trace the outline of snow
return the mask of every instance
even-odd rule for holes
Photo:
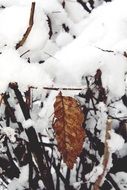
[[[24,120],[23,123],[23,127],[26,129],[30,128],[28,127],[33,127],[35,125],[33,120],[31,119],[27,119],[29,120]]]
[[[95,117],[97,121],[96,123],[96,127],[100,132],[98,135],[98,137],[101,141],[102,142],[104,143],[105,141],[105,136],[107,124],[108,117],[107,112],[108,111],[106,105],[102,102],[100,102],[97,106],[98,112],[96,116]],[[94,127],[95,129],[95,126]]]
[[[124,143],[124,144],[121,149],[118,149],[120,150],[116,152],[117,156],[120,158],[122,158],[126,156],[127,154],[127,143]]]
[[[66,5],[67,13],[58,1],[53,0],[49,3],[45,0],[42,6],[40,1],[35,1],[37,5],[35,11],[34,20],[34,24],[30,33],[24,45],[21,49],[22,52],[28,50],[32,51],[30,55],[38,52],[45,47],[48,42],[48,28],[47,17],[45,13],[50,15],[53,26],[53,32],[57,31],[58,33],[54,39],[56,44],[61,50],[57,51],[53,58],[49,58],[44,64],[45,70],[51,67],[48,73],[52,77],[52,73],[56,80],[56,84],[70,86],[81,85],[81,79],[83,75],[94,74],[99,67],[103,72],[102,78],[103,86],[110,91],[112,96],[122,96],[125,92],[124,75],[127,69],[126,58],[123,56],[121,51],[122,47],[122,43],[126,37],[126,14],[126,8],[125,10],[126,1],[123,0],[118,16],[117,9],[121,1],[120,0],[105,4],[97,9],[95,9],[91,15],[86,17],[80,15],[76,22],[82,21],[81,25],[85,24],[83,30],[77,39],[73,41],[72,32],[76,33],[74,28],[77,26],[72,20],[69,20],[67,16],[68,14],[72,15],[67,7],[72,8],[72,12],[74,13],[75,6],[79,6],[79,12],[82,13],[82,6],[75,1],[73,3],[68,1]],[[16,53],[13,48],[22,38],[23,35],[28,27],[29,17],[30,13],[31,1],[25,2],[14,1],[10,3],[1,0],[1,4],[9,6],[0,12],[0,25],[2,26],[0,30],[1,42],[1,47],[5,44],[11,48],[10,51],[13,51],[15,55]],[[38,86],[39,81],[46,86],[46,81],[42,79],[38,73],[38,66],[31,63],[28,69],[23,69],[15,64],[15,68],[22,71],[22,76],[29,76],[25,81],[27,85],[34,84],[32,85]],[[10,77],[10,73],[16,73],[16,69],[15,71],[11,69],[9,74],[4,72],[5,76],[2,81],[7,77],[6,84],[1,89],[1,91],[5,91],[7,84],[12,81],[15,81],[23,84],[23,81],[17,81],[21,76]],[[71,30],[71,34],[61,31],[60,25],[66,21]],[[107,49],[113,49],[114,53],[104,52],[97,47]],[[18,62],[24,62],[23,58],[19,58]],[[35,76],[30,78],[30,74],[34,72]],[[39,68],[40,72],[44,72],[43,68]],[[120,88],[116,88],[118,83],[119,83]],[[112,13],[114,17],[110,17]],[[68,77],[63,77],[68,74]],[[120,44],[120,50],[118,45],[118,44]],[[45,73],[41,75],[45,76]],[[34,80],[30,79],[34,77]],[[10,64],[9,62],[6,66]]]
[[[76,0],[72,0],[74,1],[66,1],[65,6],[66,11],[67,9],[68,14],[70,17],[74,22],[78,22],[82,20],[82,19],[88,15],[87,11],[84,11],[84,9],[79,3],[78,4]]]
[[[47,17],[42,9],[37,6],[36,8],[36,3],[35,6],[35,10],[34,19],[34,23],[31,31],[28,37],[26,42],[23,47],[23,49],[29,50],[27,49],[33,50],[37,50],[42,49],[45,45],[48,39],[49,35],[48,36],[49,28],[47,22]]]
[[[100,102],[97,107],[99,111],[98,116],[97,120],[98,118],[97,125],[97,129],[101,130],[103,128],[102,132],[106,129],[107,117],[107,109],[106,105],[102,102]],[[101,139],[103,139],[102,137]]]
[[[88,180],[93,183],[95,183],[98,178],[103,172],[103,165],[97,165],[99,166],[95,166],[91,172],[85,176],[86,180]]]
[[[118,185],[118,186],[120,189],[121,190],[126,190],[127,188],[127,173],[123,172],[118,172],[114,175],[112,175],[113,178]]]
[[[54,111],[54,107],[53,107],[55,100],[55,98],[58,94],[58,92],[51,92],[48,99],[46,99],[43,103],[43,108],[41,109],[40,110],[38,114],[38,118],[39,116],[37,123],[36,121],[35,126],[37,129],[41,129],[42,132],[45,128],[46,128],[52,124],[52,119]]]
[[[108,87],[110,91],[113,95],[120,96],[124,94],[125,90],[124,78],[124,74],[126,70],[126,60],[121,54],[117,54],[109,53],[102,52],[95,47],[87,46],[78,46],[77,41],[78,43],[78,39],[77,39],[67,46],[65,47],[59,52],[55,55],[55,57],[58,61],[58,68],[57,79],[59,83],[65,83],[66,85],[70,85],[70,84],[74,86],[74,84],[80,85],[81,83],[81,77],[84,75],[91,74],[95,73],[99,67],[102,71],[103,75],[102,76],[103,85],[106,89]],[[69,76],[69,77],[64,80],[63,80],[65,73]],[[117,86],[118,82],[121,87],[118,90]],[[72,73],[72,69],[73,67],[73,71]],[[117,87],[117,91],[115,90]],[[63,72],[64,69],[64,74]]]
[[[9,127],[6,127],[2,128],[1,132],[7,136],[10,140],[12,143],[16,142],[15,131],[13,128]]]
[[[73,183],[73,187],[77,190],[79,190],[81,185],[83,182],[84,181],[79,181],[81,182],[77,182]]]
[[[73,38],[69,33],[63,32],[61,31],[57,37],[56,40],[56,44],[60,47],[62,47],[66,45],[71,42],[72,42]]]
[[[8,186],[8,190],[16,190],[14,189],[22,190],[24,187],[25,186],[27,185],[27,182],[29,174],[29,168],[27,164],[26,166],[24,166],[21,168],[20,169],[21,172],[19,178],[17,179],[18,178],[14,178]]]
[[[4,9],[0,12],[0,26],[1,24],[0,33],[0,44],[1,46],[6,45],[12,47],[14,47],[22,38],[24,34],[29,26],[29,21],[31,8],[31,4],[30,3],[24,6],[14,5],[8,7]],[[27,49],[33,50],[43,48],[45,44],[48,39],[48,25],[46,20],[47,18],[43,10],[37,6],[35,6],[34,23],[31,31],[28,37],[23,49],[26,50],[24,49],[29,50]],[[36,37],[37,35],[38,37],[38,38]]]
[[[108,133],[110,133],[110,140],[107,140],[109,148],[111,152],[116,152],[114,151],[119,150],[123,147],[124,143],[124,139],[119,135],[114,132],[114,130],[112,130]]]
[[[109,108],[110,114],[110,115],[114,116],[116,118],[126,118],[126,115],[127,111],[126,106],[123,104],[122,99],[121,101],[117,101],[112,104],[112,105],[114,108],[110,109]],[[116,108],[117,106],[117,109],[114,109]],[[115,102],[115,99],[114,100]]]
[[[20,7],[13,5],[15,6],[9,7],[5,9],[0,12],[0,43],[1,41],[0,46],[6,45],[5,44],[12,47],[15,46],[22,37],[25,32],[25,30],[28,26],[29,21],[29,17],[30,7]]]
[[[24,121],[24,117],[21,109],[19,105],[20,104],[17,104],[14,106],[15,110],[15,115],[17,119],[17,121],[22,123]]]
[[[0,63],[1,71],[2,71],[0,75],[0,91],[1,93],[5,91],[7,88],[9,83],[12,82],[18,82],[19,86],[23,88],[29,86],[38,86],[43,87],[41,86],[47,85],[51,83],[51,80],[48,74],[44,72],[41,65],[29,64],[24,60],[20,58],[19,54],[13,49],[5,47],[6,48],[1,49],[2,53],[0,55]]]

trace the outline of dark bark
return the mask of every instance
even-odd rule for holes
[[[48,19],[47,20],[49,28],[49,38],[50,40],[53,34],[52,27],[51,20],[49,16],[47,16]]]
[[[62,26],[65,31],[65,32],[69,33],[70,29],[69,28],[64,22],[62,25]]]
[[[106,178],[109,182],[110,180],[110,182],[113,186],[115,189],[116,190],[120,190],[120,189],[117,184],[111,176],[110,174],[107,174]]]
[[[6,148],[7,146],[7,152],[6,153],[8,157],[10,163],[6,170],[6,173],[5,174],[11,179],[15,178],[14,177],[18,178],[20,173],[19,169],[15,163],[10,152],[8,144],[8,140],[6,138],[5,143]]]
[[[32,153],[35,158],[36,162],[37,162],[40,173],[44,184],[47,190],[54,190],[54,185],[53,181],[52,176],[49,169],[44,161],[44,157],[43,150],[42,150],[39,142],[38,139],[36,132],[33,126],[30,126],[29,128],[25,130],[28,138],[29,140],[29,146]],[[28,107],[24,101],[21,92],[19,90],[17,85],[10,85],[10,87],[14,90],[16,97],[17,98],[23,114],[26,121],[27,120],[31,118],[30,115]]]
[[[77,2],[81,4],[85,10],[89,13],[91,13],[91,10],[87,7],[86,3],[81,0],[77,0]]]
[[[6,125],[9,126],[10,124],[10,119],[13,123],[17,123],[18,126],[20,131],[22,132],[23,130],[22,124],[19,122],[17,120],[15,116],[15,111],[10,105],[8,99],[9,97],[10,96],[5,93],[3,97],[4,102],[6,107],[5,108],[5,113],[6,121]]]

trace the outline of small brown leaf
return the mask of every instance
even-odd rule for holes
[[[56,98],[56,100],[54,104],[54,114],[53,127],[55,131],[57,143],[58,143],[58,149],[62,155],[64,161],[70,169],[72,169],[78,155],[81,153],[84,140],[85,136],[85,132],[83,128],[81,127],[83,123],[84,119],[84,116],[78,103],[74,98],[67,96],[62,96],[62,95],[61,91]]]

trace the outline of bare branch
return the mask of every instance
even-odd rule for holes
[[[21,40],[21,41],[18,42],[16,46],[16,49],[21,48],[19,47],[23,46],[27,39],[30,33],[33,26],[34,21],[33,23],[35,8],[35,2],[32,2],[30,15],[29,24],[29,25]]]
[[[79,91],[84,89],[86,88],[77,88],[71,87],[73,88],[69,87],[62,87],[64,88],[58,87],[60,88],[56,87],[43,87],[43,89],[48,90],[57,90],[55,91],[62,90],[67,90],[76,91],[74,90]]]
[[[26,51],[19,56],[21,57],[28,53],[29,52],[31,51],[29,50]]]
[[[125,50],[122,54],[122,52],[117,52],[116,50],[116,52],[112,50],[104,49],[103,49],[99,47],[95,47],[98,49],[104,52],[111,53],[115,53],[113,54],[117,53],[122,55],[127,58],[127,52]]]
[[[112,120],[110,119],[108,119],[107,124],[106,130],[105,141],[104,156],[103,161],[102,165],[103,163],[103,172],[98,178],[93,187],[93,190],[97,190],[101,189],[99,188],[104,177],[105,177],[106,173],[106,171],[110,155],[110,152],[109,152],[107,140],[110,139],[110,135],[109,132],[111,131],[112,125]]]
[[[79,91],[87,89],[87,87],[86,86],[80,87],[48,87],[44,86],[44,88],[42,85],[42,89],[47,90],[53,90],[58,91],[63,90],[67,91],[65,90],[74,91]],[[13,83],[9,83],[9,87],[16,87],[17,85],[17,83],[15,82]],[[32,89],[37,89],[37,87],[33,86],[27,86]]]

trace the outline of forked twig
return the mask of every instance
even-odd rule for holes
[[[34,18],[35,6],[35,2],[32,2],[30,14],[29,25],[21,40],[22,41],[19,41],[16,45],[16,49],[21,48],[19,47],[23,46],[27,39],[30,33],[33,26],[34,21],[33,23]]]

